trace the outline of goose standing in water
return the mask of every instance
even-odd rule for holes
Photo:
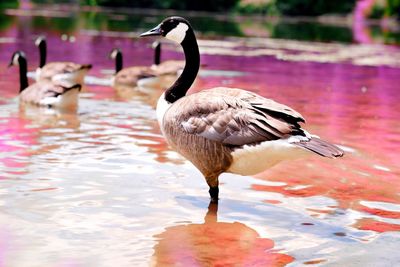
[[[35,40],[35,45],[39,47],[40,58],[40,62],[39,67],[36,71],[36,80],[38,81],[42,80],[65,81],[71,83],[84,84],[84,78],[88,71],[92,68],[92,64],[79,64],[71,62],[51,62],[46,64],[47,50],[47,45],[46,40],[42,35]]]
[[[185,62],[180,60],[169,60],[161,62],[161,49],[162,45],[161,42],[157,41],[153,43],[154,51],[154,62],[152,66],[152,68],[157,74],[158,75],[172,75],[176,76],[184,68]]]
[[[224,172],[228,172],[243,175],[252,175],[260,172],[274,165],[283,160],[302,156],[308,152],[331,158],[343,156],[343,151],[336,146],[311,135],[301,128],[300,123],[306,121],[299,113],[289,107],[245,90],[234,88],[217,87],[186,96],[186,93],[195,79],[200,65],[200,55],[194,31],[186,19],[179,17],[170,17],[163,20],[157,27],[139,36],[161,36],[180,44],[183,48],[186,62],[183,72],[173,85],[162,94],[157,105],[157,116],[162,133],[172,147],[195,165],[204,176],[210,188],[209,192],[212,202],[218,202],[219,186],[218,176]]]
[[[119,48],[115,48],[109,54],[110,58],[115,60],[115,75],[112,81],[113,86],[117,88],[134,88],[141,84],[140,80],[144,80],[148,81],[156,77],[156,73],[149,67],[142,66],[138,66],[123,68],[123,57],[122,52]],[[142,85],[146,83],[142,81]]]
[[[77,108],[78,99],[78,95],[81,88],[81,84],[67,84],[66,82],[58,83],[48,80],[41,80],[29,86],[27,75],[27,60],[24,52],[20,51],[16,51],[12,56],[9,66],[19,65],[20,85],[19,97],[20,101],[41,106],[54,107],[62,109],[73,108]]]

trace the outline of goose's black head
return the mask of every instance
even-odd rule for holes
[[[26,57],[24,52],[22,51],[18,51],[14,52],[11,58],[11,60],[8,66],[10,67],[12,66],[16,66],[20,65],[21,61],[26,61]]]
[[[40,36],[36,38],[35,43],[36,46],[39,47],[46,45],[46,38],[44,36]]]
[[[165,19],[157,26],[154,28],[140,35],[141,37],[148,36],[162,36],[168,39],[178,43],[181,44],[185,38],[188,30],[192,28],[191,27],[189,23],[186,19],[177,16],[173,16]]]
[[[40,68],[41,68],[46,64],[47,50],[47,45],[45,36],[40,36],[36,38],[35,43],[36,46],[39,47],[40,58],[39,67]]]

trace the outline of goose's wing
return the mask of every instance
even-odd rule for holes
[[[142,79],[147,78],[155,77],[155,73],[148,67],[128,67],[130,68],[125,68],[121,70],[117,73],[115,77],[114,82],[116,84],[134,87],[137,85],[138,80]]]
[[[121,70],[117,73],[117,76],[125,76],[136,77],[139,79],[145,78],[154,77],[155,75],[154,71],[149,67],[142,67],[138,66],[136,67],[131,67],[125,68]]]
[[[40,75],[42,79],[49,79],[55,75],[59,74],[63,74],[74,73],[80,71],[84,69],[90,69],[92,65],[84,65],[71,62],[50,62],[41,68]]]
[[[239,89],[225,88],[222,87],[204,91],[182,98],[169,108],[164,116],[169,116],[167,120],[164,118],[164,123],[178,123],[183,131],[209,139],[221,142],[226,145],[239,146],[283,138],[292,135],[306,136],[300,127],[299,122],[304,122],[304,118],[299,113],[287,106],[265,98],[253,93]]]
[[[185,62],[183,61],[173,60],[169,60],[163,62],[158,65],[154,65],[151,67],[154,72],[158,75],[176,75],[178,72],[179,71],[183,69],[185,65]]]
[[[28,87],[23,91],[22,91],[20,95],[20,99],[25,102],[33,103],[38,104],[42,104],[45,99],[56,98],[61,95],[67,92],[67,91],[80,85],[57,84],[50,81],[41,81],[33,84]]]

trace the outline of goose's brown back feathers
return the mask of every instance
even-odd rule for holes
[[[154,65],[151,67],[154,72],[155,70],[155,72],[157,76],[168,75],[177,75],[180,70],[183,70],[185,63],[184,61],[174,60],[169,60],[162,62],[158,65]]]
[[[79,64],[71,62],[50,62],[45,65],[40,69],[39,80],[51,80],[54,76],[59,75],[71,75],[71,81],[79,83],[83,83],[83,78],[86,73],[92,68],[92,64]]]
[[[256,146],[265,142],[283,140],[285,144],[298,146],[326,157],[339,157],[343,155],[343,151],[337,147],[309,134],[301,128],[300,123],[305,122],[301,114],[289,107],[251,92],[233,88],[218,87],[190,95],[176,101],[166,112],[162,121],[163,132],[173,147],[190,160],[201,170],[206,168],[203,162],[208,162],[212,151],[218,151],[226,156],[213,156],[211,160],[217,162],[208,164],[206,172],[223,172],[227,170],[232,162],[229,153],[242,149],[246,146]],[[221,165],[225,168],[220,169]]]
[[[71,85],[66,85],[58,84],[47,80],[34,83],[21,92],[19,97],[20,101],[28,103],[37,105],[50,106],[63,106],[64,104],[73,105],[77,105],[77,96],[80,89],[81,85],[77,84]],[[68,103],[62,103],[61,97],[74,89],[76,90],[76,95],[70,97],[72,99],[68,99]],[[57,98],[60,100],[58,102]]]
[[[151,78],[156,76],[154,71],[153,71],[148,67],[141,67],[137,66],[139,67],[131,67],[125,68],[121,70],[115,75],[114,80],[114,86],[136,87],[139,80],[142,79],[147,78]]]

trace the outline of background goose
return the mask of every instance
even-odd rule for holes
[[[161,62],[161,50],[162,46],[161,42],[157,41],[153,43],[154,51],[154,62],[152,68],[157,74],[158,75],[178,75],[179,71],[183,70],[185,63],[184,61],[180,60],[169,60]]]
[[[84,84],[84,78],[87,73],[93,66],[89,64],[84,64],[84,65],[71,62],[51,62],[46,64],[47,50],[47,45],[46,40],[42,35],[35,40],[35,45],[39,47],[40,58],[40,62],[39,67],[36,71],[36,81],[42,80],[67,81],[65,82]]]
[[[285,159],[300,157],[310,152],[326,157],[334,158],[343,156],[343,151],[337,147],[329,143],[307,133],[298,123],[306,121],[299,113],[289,107],[251,92],[240,89],[220,87],[185,96],[197,75],[200,64],[199,50],[193,29],[186,19],[179,17],[168,17],[157,26],[151,30],[140,35],[143,36],[161,36],[180,44],[183,48],[186,60],[186,64],[182,73],[175,83],[161,95],[157,105],[157,115],[163,135],[171,146],[195,165],[203,174],[210,188],[209,193],[213,202],[218,202],[219,186],[218,178],[221,173],[228,172],[244,175],[251,175],[259,172]]]
[[[123,57],[122,52],[119,48],[114,48],[110,53],[110,58],[115,60],[115,75],[113,78],[112,83],[114,87],[133,88],[141,84],[140,83],[139,80],[145,79],[148,81],[156,77],[155,72],[149,67],[142,66],[138,66],[123,68]]]
[[[19,95],[20,101],[37,105],[61,108],[77,108],[78,94],[81,88],[80,84],[55,83],[55,82],[48,80],[41,80],[29,86],[28,84],[27,71],[27,60],[25,54],[21,51],[16,51],[12,56],[9,66],[15,65],[19,65],[20,79],[20,88]]]

